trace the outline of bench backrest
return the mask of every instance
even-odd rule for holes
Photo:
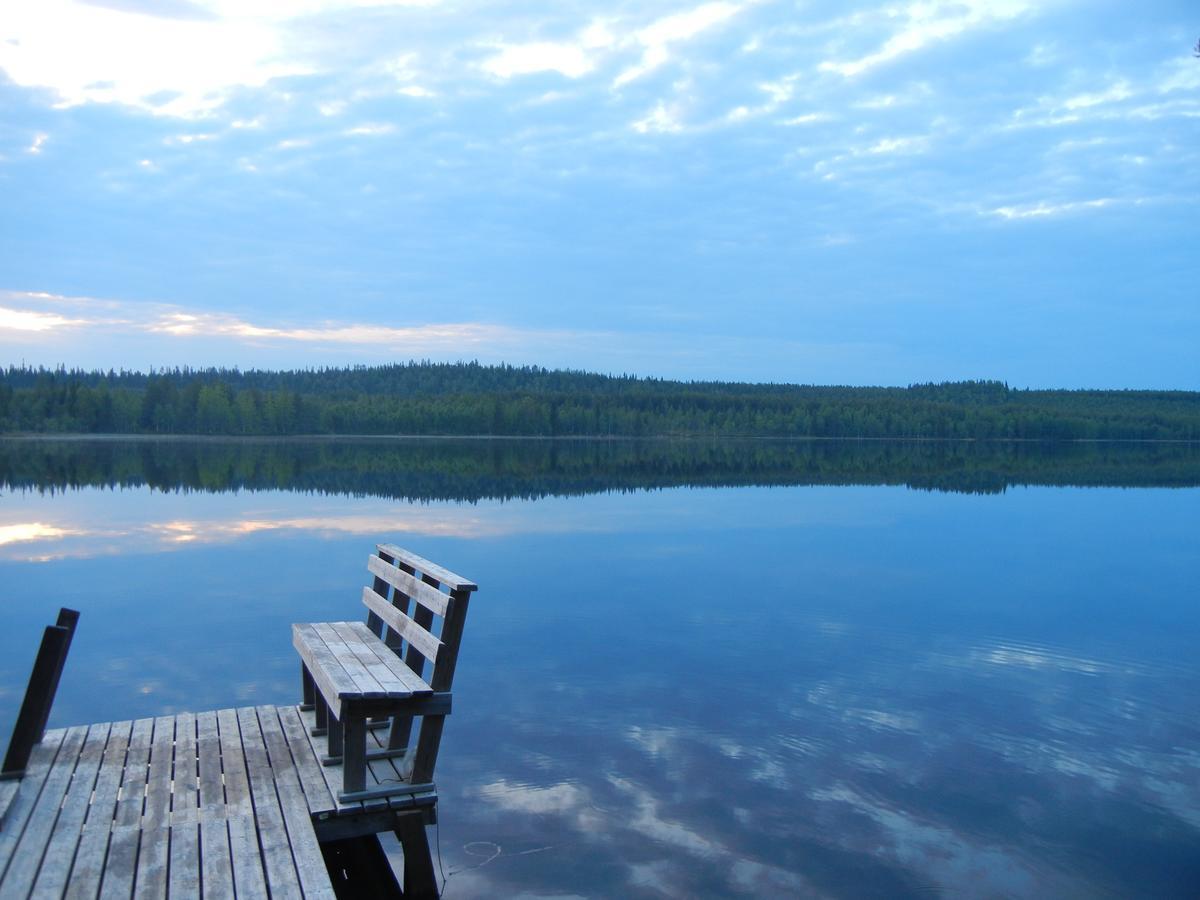
[[[363,601],[368,609],[367,626],[401,657],[410,669],[428,682],[435,692],[449,692],[452,684],[469,600],[477,585],[409,551],[391,544],[378,544],[376,554],[368,558],[368,570],[373,578],[372,586],[363,588]],[[414,783],[431,778],[442,727],[441,716],[435,721],[423,721],[412,773]],[[404,746],[410,736],[412,724],[410,720],[395,723],[388,743],[392,746]]]

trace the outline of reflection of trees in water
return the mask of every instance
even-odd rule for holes
[[[163,491],[287,490],[386,497],[407,500],[465,500],[526,498],[686,486],[814,485],[886,484],[955,492],[993,493],[1024,484],[1095,486],[1200,486],[1200,445],[1159,443],[1022,443],[722,440],[408,440],[218,441],[133,439],[123,440],[0,440],[0,483],[10,489],[54,490],[81,487],[148,486]]]

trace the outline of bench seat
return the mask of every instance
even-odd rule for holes
[[[390,700],[418,699],[433,696],[433,689],[425,680],[411,670],[395,652],[361,622],[293,623],[293,644],[315,680],[334,715],[340,718],[342,701],[385,699]]]

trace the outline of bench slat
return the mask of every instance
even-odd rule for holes
[[[414,687],[418,692],[422,690],[423,682],[413,683],[413,680],[396,671],[397,666],[384,659],[375,651],[374,646],[380,643],[379,638],[367,629],[362,623],[354,622],[329,623],[338,635],[355,654],[357,659],[364,665],[388,695],[407,696],[414,693]],[[408,669],[393,654],[385,648],[384,653],[392,657],[401,669]],[[427,693],[433,690],[424,686]]]
[[[396,567],[377,556],[369,556],[368,561],[368,569],[371,574],[381,579],[392,587],[398,589],[407,596],[441,616],[445,615],[449,599],[447,594]]]
[[[368,697],[386,696],[387,692],[360,661],[351,647],[347,646],[334,630],[331,623],[313,623],[314,630],[324,642],[338,663],[352,679],[357,688],[355,696]]]
[[[410,646],[435,665],[442,642],[415,621],[400,611],[369,587],[364,587],[362,596],[364,604],[390,627],[404,638]]]
[[[342,623],[352,630],[362,641],[362,651],[371,653],[406,690],[416,697],[424,696],[433,693],[432,686],[411,670],[394,650],[383,643],[361,622]]]
[[[318,690],[325,699],[335,718],[341,715],[341,696],[354,696],[355,688],[352,680],[348,678],[326,646],[309,624],[293,624],[293,645],[298,652],[312,676]]]
[[[451,572],[446,569],[394,544],[377,544],[377,550],[381,553],[406,564],[453,590],[465,591],[469,592],[477,590],[476,584]]]

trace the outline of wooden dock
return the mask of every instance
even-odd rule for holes
[[[11,796],[0,829],[0,900],[12,897],[335,897],[321,844],[408,827],[437,802],[433,791],[351,803],[338,802],[342,766],[324,766],[313,736],[313,714],[292,706],[257,706],[50,730],[33,750],[23,779],[7,783]],[[367,784],[385,786],[403,780],[395,759],[371,760]],[[369,732],[374,749],[382,749],[386,733]]]
[[[439,896],[425,825],[436,823],[437,790],[433,778],[469,598],[478,586],[417,555],[391,544],[380,544],[366,565],[373,582],[362,591],[368,622],[294,623],[293,642],[301,656],[301,705],[248,707],[44,730],[80,613],[65,607],[44,633],[0,773],[0,899],[38,897],[241,898],[356,896],[426,898]],[[394,832],[404,854],[403,889],[376,835]]]

